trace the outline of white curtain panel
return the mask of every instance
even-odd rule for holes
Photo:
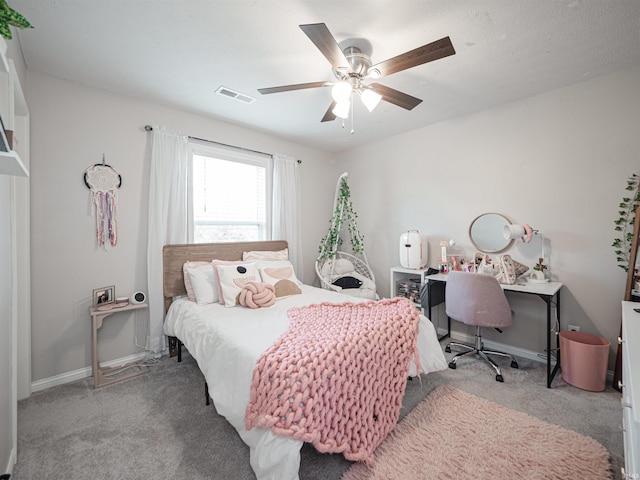
[[[272,229],[272,239],[288,241],[289,256],[298,278],[303,279],[303,268],[301,226],[300,195],[299,164],[296,158],[276,153],[273,157],[274,164],[273,169]]]
[[[188,137],[174,130],[153,126],[152,137],[150,175],[148,233],[147,264],[148,292],[150,324],[146,348],[159,356],[165,348],[165,338],[163,332],[164,309],[162,259],[162,249],[165,244],[187,243],[187,184],[188,162]]]

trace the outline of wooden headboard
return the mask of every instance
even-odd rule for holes
[[[163,290],[165,309],[167,311],[172,302],[173,297],[186,294],[183,273],[183,264],[188,261],[210,261],[214,259],[223,260],[242,260],[242,254],[246,251],[277,251],[288,247],[287,241],[282,240],[269,241],[192,244],[184,244],[164,245],[163,250]]]

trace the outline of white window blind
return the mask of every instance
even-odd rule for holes
[[[264,155],[212,146],[198,145],[193,146],[191,153],[190,196],[192,203],[189,214],[193,230],[189,235],[196,243],[267,240],[270,236],[271,186],[271,158]]]

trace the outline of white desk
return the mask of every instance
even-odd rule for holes
[[[517,284],[509,285],[500,284],[504,291],[517,292],[536,295],[546,302],[547,330],[546,334],[547,346],[547,387],[550,388],[554,377],[560,367],[560,357],[559,340],[556,331],[556,342],[557,360],[555,365],[552,370],[551,357],[551,334],[552,330],[551,313],[551,308],[553,297],[556,297],[557,314],[558,324],[560,321],[560,292],[563,284],[559,282],[531,283],[521,279]],[[437,303],[432,303],[431,289],[435,283],[446,283],[448,278],[447,274],[438,273],[426,277],[427,283],[427,296],[428,302],[427,311],[427,315],[430,320],[431,316],[431,307],[437,305]],[[450,319],[448,318],[448,337],[450,334],[451,329]]]

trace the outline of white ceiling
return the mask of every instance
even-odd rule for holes
[[[9,2],[36,27],[18,33],[28,69],[137,98],[163,104],[253,128],[325,150],[337,151],[616,71],[640,65],[640,0],[364,0],[360,1],[294,0],[23,0]],[[261,96],[258,88],[309,82],[334,80],[330,65],[297,25],[324,22],[342,48],[357,38],[359,45],[369,46],[373,64],[449,35],[456,51],[454,55],[383,78],[378,82],[424,100],[411,112],[382,101],[372,114],[356,101],[354,135],[350,135],[350,120],[343,130],[340,120],[320,122],[331,101],[330,88],[309,89]],[[220,85],[257,99],[249,105],[214,93]]]

